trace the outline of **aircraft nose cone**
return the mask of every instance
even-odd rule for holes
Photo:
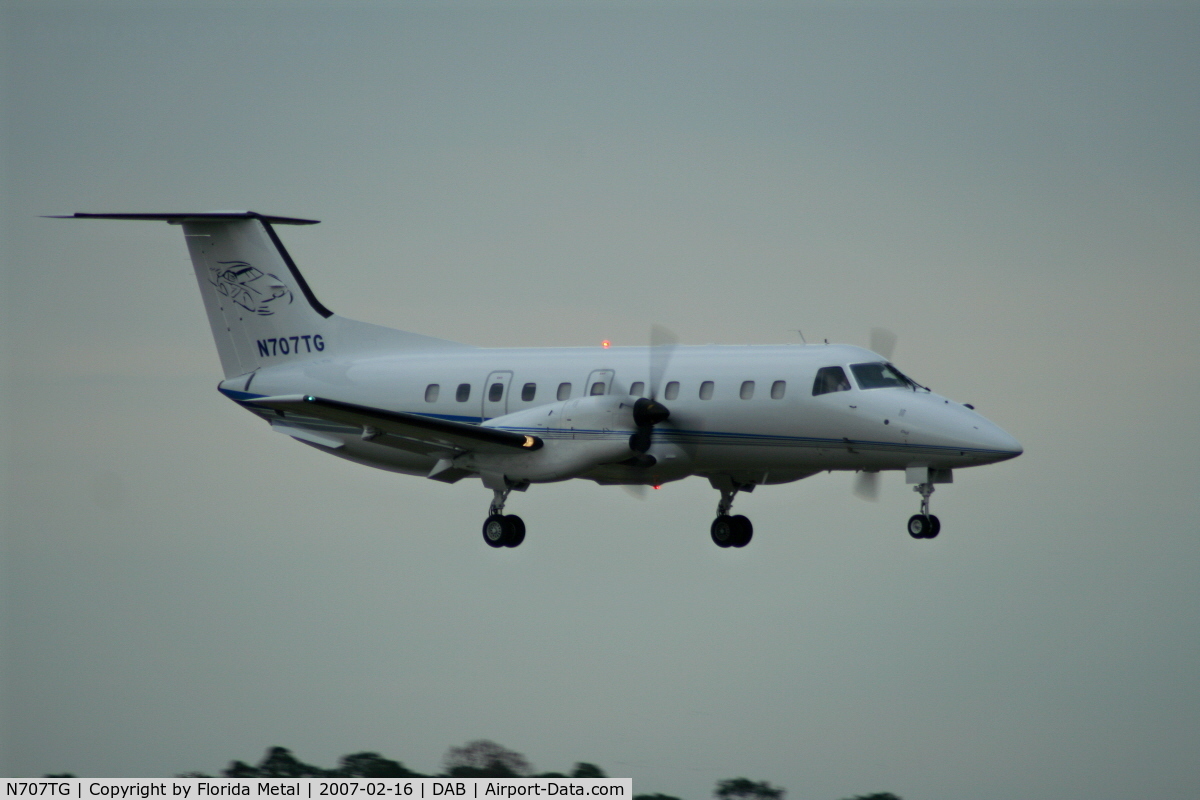
[[[981,418],[971,436],[973,448],[980,452],[982,459],[987,463],[993,463],[1017,457],[1023,453],[1023,446],[1010,434],[990,421]]]

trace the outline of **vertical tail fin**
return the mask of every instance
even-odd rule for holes
[[[226,378],[248,373],[264,365],[311,358],[324,351],[331,338],[331,312],[317,300],[272,228],[271,221],[287,221],[256,216],[238,219],[187,218],[181,221],[190,254]]]
[[[337,317],[318,301],[273,229],[274,224],[316,225],[316,220],[269,216],[247,211],[182,214],[73,214],[73,218],[142,220],[162,220],[182,227],[226,379],[246,374],[265,366],[383,348],[400,349],[462,348],[456,343]]]

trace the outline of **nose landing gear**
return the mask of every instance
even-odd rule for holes
[[[920,494],[922,499],[919,513],[910,517],[907,526],[908,533],[915,539],[933,539],[940,533],[941,523],[937,517],[929,513],[929,501],[934,489],[934,483],[953,483],[953,473],[951,469],[929,467],[925,465],[913,465],[906,468],[906,483],[914,484],[914,491]]]
[[[934,490],[933,483],[920,483],[914,487],[914,491],[918,492],[922,497],[920,513],[910,517],[907,526],[908,532],[913,539],[933,539],[940,533],[941,525],[937,516],[929,514],[929,499]]]

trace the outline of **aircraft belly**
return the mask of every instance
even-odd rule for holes
[[[939,466],[944,461],[946,466],[960,466],[959,460],[938,449],[893,442],[826,438],[779,437],[771,439],[764,437],[764,442],[752,444],[737,443],[734,439],[713,439],[688,447],[694,472],[699,473],[752,470],[811,474],[827,470],[880,470],[903,469],[915,460],[936,460]]]

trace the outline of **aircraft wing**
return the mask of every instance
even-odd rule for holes
[[[314,418],[373,430],[378,433],[369,439],[374,442],[425,455],[439,457],[452,456],[463,452],[504,453],[539,450],[544,442],[538,437],[470,424],[439,419],[416,414],[390,411],[307,395],[264,396],[246,402],[250,405],[270,408],[281,414],[284,419],[293,418],[298,425],[303,425],[303,418]]]

